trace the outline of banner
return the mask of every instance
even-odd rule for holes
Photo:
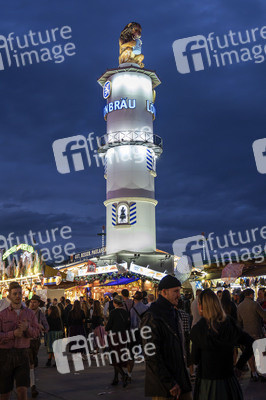
[[[72,256],[70,256],[74,258],[73,259],[74,262],[79,261],[86,261],[90,258],[94,257],[95,256],[99,256],[105,253],[106,248],[104,247],[100,248],[98,248],[89,250],[85,252],[75,254]]]
[[[95,270],[95,271],[88,272],[87,266],[86,268],[80,268],[78,272],[78,276],[93,275],[108,273],[114,272],[118,272],[118,269],[116,265],[106,265],[108,266],[97,267]]]
[[[4,253],[2,259],[4,260],[11,254],[20,250],[22,250],[26,251],[30,253],[32,253],[34,252],[34,248],[31,246],[27,244],[18,244],[20,245],[15,245],[13,246]]]
[[[149,266],[145,267],[139,266],[131,262],[130,267],[130,271],[134,273],[137,273],[141,275],[146,276],[150,278],[160,280],[165,276],[167,275],[167,274],[156,271],[149,268],[147,267]]]
[[[243,270],[244,264],[232,263],[230,264],[228,264],[223,268],[221,278],[224,282],[228,284],[231,283],[235,282],[236,279],[240,276],[241,276]]]

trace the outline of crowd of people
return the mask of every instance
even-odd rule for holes
[[[175,277],[168,275],[159,282],[157,299],[150,293],[137,291],[131,299],[127,288],[121,290],[121,295],[113,293],[100,301],[89,298],[81,297],[72,304],[70,300],[62,296],[59,301],[55,298],[44,303],[39,296],[33,295],[31,299],[22,299],[22,287],[16,282],[11,282],[8,297],[0,301],[0,400],[9,400],[15,380],[18,400],[27,400],[27,389],[30,385],[32,398],[39,396],[35,381],[35,370],[38,366],[38,354],[40,346],[45,345],[47,352],[46,368],[57,367],[53,351],[53,343],[59,339],[81,335],[88,337],[93,334],[93,348],[88,349],[92,358],[104,352],[107,347],[112,355],[110,362],[115,373],[111,385],[118,385],[120,376],[123,388],[131,383],[134,366],[133,346],[145,346],[148,342],[154,345],[156,351],[152,354],[144,354],[146,371],[145,378],[145,395],[157,400],[172,397],[182,400],[192,399],[192,385],[194,385],[194,400],[244,399],[238,380],[242,371],[249,368],[252,380],[256,382],[260,379],[256,369],[252,348],[253,340],[265,338],[266,306],[266,293],[263,287],[258,290],[258,296],[255,302],[255,292],[249,288],[243,291],[235,290],[232,297],[228,290],[219,291],[215,294],[211,289],[202,290],[198,289],[194,301],[191,292],[187,291],[181,295],[181,284]],[[140,332],[143,327],[150,327],[151,334],[149,338],[140,336]],[[125,360],[122,355],[125,346],[132,356]],[[84,362],[88,356],[83,348],[81,356]],[[73,353],[78,352],[70,347],[69,351]],[[134,337],[127,338],[134,330]]]

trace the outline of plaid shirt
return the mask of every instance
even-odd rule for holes
[[[190,321],[190,317],[188,313],[184,312],[184,311],[179,309],[178,312],[181,319],[184,332],[185,333],[189,333],[190,331],[190,325],[191,325]]]
[[[37,319],[33,311],[29,309],[22,305],[18,316],[16,312],[11,305],[4,310],[0,312],[0,349],[23,348],[30,348],[30,339],[39,337],[40,332]],[[23,321],[23,319],[27,321],[29,325],[27,330],[24,332],[22,337],[14,337],[14,330],[18,328],[18,322]]]
[[[38,323],[42,325],[44,329],[44,331],[46,334],[49,330],[49,325],[47,321],[46,317],[40,308],[38,308],[37,312],[35,314],[37,318],[38,322]],[[42,336],[40,331],[39,337],[40,336]]]

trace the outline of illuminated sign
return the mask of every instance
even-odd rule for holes
[[[92,249],[82,253],[78,253],[74,255],[74,258],[75,262],[78,261],[85,261],[89,259],[89,258],[93,256],[102,255],[103,252],[105,252],[105,247],[101,248]]]
[[[18,244],[20,245],[15,245],[13,246],[8,250],[4,253],[2,258],[3,260],[5,259],[11,254],[19,250],[29,251],[27,252],[32,253],[34,252],[34,248],[31,246],[27,244]]]
[[[161,280],[166,274],[159,272],[158,272],[147,267],[143,267],[132,263],[130,265],[130,270],[131,272],[146,276],[153,279]]]
[[[124,109],[132,109],[136,108],[136,100],[134,99],[120,98],[122,99],[118,100],[109,103],[105,106],[103,112],[105,118],[107,114],[113,111]]]
[[[82,268],[78,270],[78,274],[79,276],[90,275],[94,275],[113,272],[118,272],[117,265],[108,265],[106,266],[98,267],[94,270],[96,271],[88,272],[87,266],[86,268]]]
[[[151,113],[153,114],[153,119],[155,119],[156,115],[156,109],[153,103],[148,100],[146,100],[146,110]]]
[[[107,99],[111,94],[111,83],[110,81],[106,81],[105,85],[104,83],[103,91],[103,95],[104,99]]]

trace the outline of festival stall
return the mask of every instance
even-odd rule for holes
[[[15,281],[19,282],[22,287],[22,291],[23,299],[27,298],[30,299],[34,293],[38,295],[46,302],[47,294],[47,290],[45,286],[45,280],[50,279],[61,279],[60,282],[67,277],[63,273],[45,264],[40,253],[31,246],[27,244],[19,244],[12,247],[5,252],[0,251],[0,298],[6,297],[8,293],[7,292],[10,282]]]
[[[224,267],[223,265],[218,267],[216,264],[205,265],[204,269],[200,270],[195,268],[192,272],[190,280],[194,283],[195,289],[200,288],[204,289],[209,288],[213,289],[215,292],[227,288],[231,293],[236,289],[244,290],[249,287],[253,289],[256,295],[259,288],[262,287],[266,287],[266,264],[258,264],[257,259],[251,260],[240,262],[228,262]]]
[[[124,253],[121,262],[108,263],[107,258],[103,265],[99,265],[96,258],[84,260],[82,263],[76,262],[60,268],[60,271],[64,271],[68,275],[72,274],[73,284],[66,288],[65,292],[65,296],[71,300],[75,300],[82,296],[86,298],[91,297],[98,300],[103,299],[104,296],[114,292],[121,293],[122,289],[127,288],[131,297],[137,291],[146,291],[150,293],[156,294],[157,287],[159,282],[166,274],[151,268],[150,265],[145,266],[136,264],[135,260],[138,255],[131,254],[127,257]],[[165,258],[165,252],[162,257]],[[150,260],[152,259],[152,255],[150,255]],[[146,265],[149,262],[145,261]]]

